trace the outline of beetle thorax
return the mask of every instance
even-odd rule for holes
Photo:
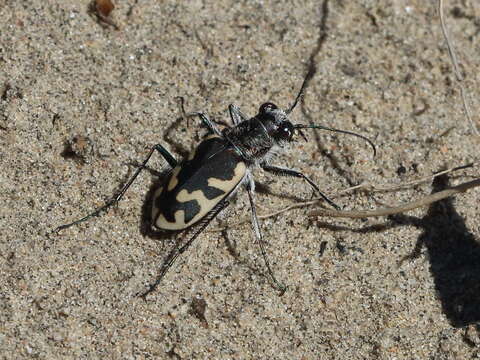
[[[270,103],[262,105],[258,114],[254,117],[242,122],[236,126],[225,130],[224,135],[234,146],[240,154],[248,163],[259,163],[267,161],[271,156],[273,151],[277,148],[282,146],[286,143],[291,141],[293,133],[293,126],[288,119],[284,111],[277,108],[263,108]]]

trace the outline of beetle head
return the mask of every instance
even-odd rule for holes
[[[359,134],[344,130],[335,129],[321,125],[313,124],[306,125],[302,124],[294,124],[289,120],[288,116],[295,108],[302,98],[307,84],[308,76],[304,81],[301,88],[292,105],[284,111],[274,104],[269,102],[262,104],[256,117],[270,136],[280,143],[285,142],[291,142],[296,132],[306,141],[308,141],[301,129],[320,129],[352,135],[360,138],[366,141],[373,149],[374,155],[375,157],[376,151],[375,144],[367,138]]]
[[[265,128],[270,136],[274,138],[278,142],[291,142],[295,131],[294,126],[289,120],[285,111],[284,111],[274,104],[269,102],[261,104],[257,117]]]

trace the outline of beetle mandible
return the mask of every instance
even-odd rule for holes
[[[159,143],[153,147],[146,158],[116,196],[94,212],[74,222],[56,227],[56,232],[99,215],[118,202],[145,167],[156,150],[170,164],[171,170],[162,185],[155,191],[152,201],[152,210],[151,219],[153,227],[159,230],[170,230],[177,231],[193,228],[193,233],[181,247],[173,249],[167,256],[156,279],[142,295],[144,297],[155,289],[179,255],[186,251],[197,237],[218,214],[229,205],[229,199],[242,186],[246,189],[251,209],[252,226],[270,277],[274,285],[283,293],[286,287],[278,281],[274,275],[267,257],[255,207],[255,187],[252,169],[258,167],[275,175],[296,177],[304,180],[329,204],[339,210],[337,205],[325,195],[311,179],[299,171],[269,164],[271,159],[276,150],[293,141],[296,133],[308,141],[301,129],[322,129],[356,136],[365,140],[371,145],[375,156],[376,150],[375,145],[367,137],[351,132],[314,124],[305,125],[292,123],[288,116],[296,107],[303,95],[309,77],[306,77],[293,104],[284,111],[271,102],[263,103],[254,117],[248,118],[233,104],[229,105],[229,113],[233,125],[221,129],[203,113],[199,112],[185,114],[182,98],[181,107],[183,117],[198,116],[210,132],[183,162],[178,162],[172,154]]]

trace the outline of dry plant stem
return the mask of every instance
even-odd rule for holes
[[[360,189],[367,189],[373,192],[388,191],[392,191],[416,185],[430,181],[436,177],[455,171],[468,168],[473,167],[474,163],[468,164],[448,169],[410,182],[392,186],[383,185],[381,186],[368,183],[363,183],[343,190],[333,195],[329,196],[334,199],[346,193]],[[271,213],[262,215],[258,215],[258,219],[264,219],[276,216],[278,215],[296,208],[300,208],[316,204],[324,200],[321,198],[316,198],[309,201],[296,203]],[[244,219],[229,225],[228,228],[234,228],[250,221],[250,218],[244,218]],[[221,227],[219,228],[213,228],[206,231],[210,232],[219,232],[225,230],[227,227]]]
[[[435,202],[456,194],[463,192],[475,187],[480,186],[480,179],[476,179],[469,182],[464,183],[439,192],[434,193],[419,200],[405,204],[397,207],[391,208],[378,209],[373,211],[337,211],[326,209],[321,209],[313,211],[308,216],[323,216],[336,217],[359,218],[385,216],[402,213],[415,209],[419,207],[427,206]]]
[[[467,92],[465,88],[462,83],[464,79],[460,72],[457,57],[454,49],[453,44],[449,36],[445,21],[443,9],[443,0],[439,0],[438,4],[439,8],[439,12],[442,31],[447,45],[448,50],[453,66],[456,77],[460,90],[464,108],[465,114],[473,129],[476,135],[479,136],[480,134],[478,129],[475,123],[472,118],[470,108],[467,101]]]
[[[439,176],[447,174],[451,172],[468,168],[472,167],[476,164],[474,163],[464,165],[460,166],[451,168],[419,179],[392,186],[387,184],[385,185],[371,185],[370,187],[373,192],[381,192],[392,191],[417,185],[428,182]],[[361,187],[368,187],[368,183]]]

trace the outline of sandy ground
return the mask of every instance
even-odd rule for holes
[[[164,257],[182,235],[160,239],[144,234],[146,196],[156,181],[154,170],[141,174],[118,207],[104,216],[54,235],[50,232],[57,226],[83,216],[113,195],[155,143],[161,143],[181,159],[205,132],[193,120],[189,127],[180,118],[175,96],[184,96],[188,111],[201,110],[222,121],[228,121],[227,105],[235,102],[247,115],[254,115],[262,102],[272,101],[285,108],[291,104],[308,69],[315,71],[302,106],[292,114],[292,122],[313,122],[366,134],[380,149],[376,159],[362,140],[342,135],[310,131],[308,144],[299,138],[274,163],[295,168],[311,176],[323,191],[333,196],[344,189],[363,182],[390,187],[427,176],[442,169],[478,161],[478,142],[465,118],[434,3],[421,0],[367,1],[178,1],[120,0],[112,15],[120,30],[102,24],[89,11],[88,1],[3,0],[0,10],[0,228],[0,357],[7,359],[20,358],[311,359],[471,359],[480,357],[480,340],[476,326],[480,320],[480,263],[479,190],[473,190],[449,200],[393,218],[358,220],[308,217],[311,208],[299,208],[261,221],[270,261],[277,277],[289,287],[282,298],[272,286],[248,223],[235,224],[249,215],[246,193],[241,190],[229,209],[211,224],[210,230],[225,228],[224,232],[206,231],[168,273],[160,287],[144,301],[138,296],[155,278]],[[474,117],[478,120],[480,63],[480,2],[473,0],[446,0],[447,20],[461,60]],[[443,179],[394,191],[350,192],[334,199],[347,209],[371,209],[417,199],[447,185],[470,180],[479,173],[474,166]],[[299,180],[274,178],[257,170],[259,214],[266,214],[311,197],[311,188]],[[166,170],[166,162],[155,156],[150,169]]]

